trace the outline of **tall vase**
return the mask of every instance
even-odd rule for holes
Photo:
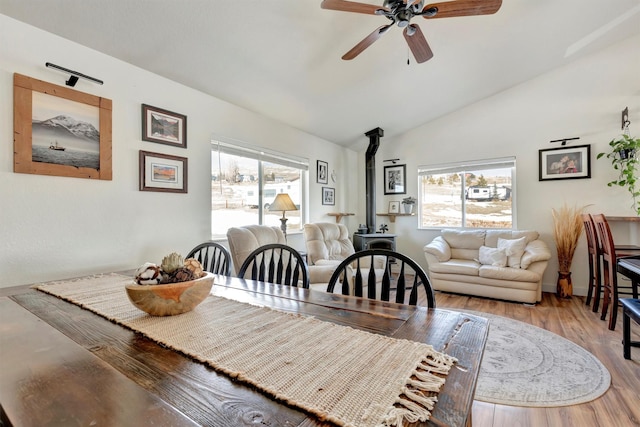
[[[558,271],[557,288],[557,296],[561,298],[571,298],[573,292],[572,285],[571,272],[566,272]]]

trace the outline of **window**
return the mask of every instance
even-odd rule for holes
[[[252,224],[259,224],[277,226],[281,226],[282,211],[270,211],[269,208],[278,193],[288,193],[298,210],[286,212],[287,230],[301,230],[304,210],[303,203],[307,179],[308,160],[232,142],[212,140],[211,192],[211,226],[213,238],[226,237],[227,228]]]
[[[515,174],[515,158],[504,158],[481,161],[418,167],[419,183],[419,228],[442,227],[486,228],[515,228],[513,203]]]

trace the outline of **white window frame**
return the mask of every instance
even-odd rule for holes
[[[511,229],[517,229],[517,224],[516,199],[517,195],[516,188],[516,157],[504,157],[501,158],[478,160],[431,165],[424,165],[418,166],[418,191],[419,195],[418,200],[418,229],[430,230],[444,228],[441,226],[422,226],[423,204],[422,198],[423,190],[422,177],[425,176],[440,174],[460,174],[464,175],[466,171],[471,171],[475,172],[500,168],[511,168],[511,183],[512,187],[511,192]],[[462,197],[462,211],[461,224],[466,224],[466,198]],[[465,179],[461,179],[462,190],[461,194],[464,194],[466,187]],[[475,227],[468,227],[461,225],[458,227],[448,227],[446,228],[478,229]]]
[[[264,178],[263,173],[263,163],[268,162],[301,170],[300,195],[300,230],[293,231],[293,233],[301,231],[306,221],[308,211],[307,206],[308,177],[309,161],[307,158],[299,157],[286,153],[279,152],[261,147],[253,146],[243,142],[220,136],[213,136],[211,140],[211,151],[252,159],[258,161],[258,186],[259,190],[258,199],[258,223],[260,226],[263,222],[264,207],[262,202]],[[218,239],[225,237],[212,233],[212,239]],[[211,165],[212,171],[216,165]]]

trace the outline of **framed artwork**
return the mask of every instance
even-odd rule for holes
[[[384,166],[384,185],[385,189],[384,193],[385,195],[392,194],[406,194],[406,188],[405,184],[406,176],[406,165],[395,165],[391,166]]]
[[[317,163],[317,183],[323,184],[327,184],[328,182],[328,163],[323,161],[318,160]]]
[[[139,150],[139,191],[146,191],[167,192],[178,193],[188,193],[188,158],[150,152]]]
[[[567,179],[591,178],[590,157],[590,145],[583,145],[572,147],[562,147],[550,149],[543,149],[539,150],[539,181]]]
[[[390,201],[389,204],[388,213],[393,214],[398,214],[400,211],[400,202],[398,201]]]
[[[16,73],[14,77],[14,172],[58,176],[107,180],[112,180],[112,101],[107,99],[38,80]]]
[[[322,204],[325,205],[335,205],[335,190],[334,188],[326,187],[322,187]]]
[[[142,140],[152,142],[187,148],[187,116],[144,104],[142,104]]]

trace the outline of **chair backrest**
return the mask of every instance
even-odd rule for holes
[[[609,263],[610,268],[615,268],[616,262],[616,255],[614,242],[610,228],[605,216],[602,214],[594,214],[592,215],[599,241],[603,260]]]
[[[417,306],[420,287],[425,290],[426,303],[428,307],[435,308],[435,296],[430,282],[424,270],[413,260],[407,256],[394,251],[383,249],[370,249],[356,252],[343,260],[332,275],[327,288],[327,292],[333,292],[336,284],[340,283],[343,295],[363,296],[363,287],[367,288],[367,298],[375,299],[379,296],[381,300],[390,301],[391,293],[395,291],[395,302],[405,304],[406,294],[410,290],[408,304]],[[384,258],[382,280],[376,277],[376,269],[364,267],[375,264],[373,259]],[[391,265],[397,265],[396,271],[392,271]],[[352,293],[350,287],[355,287]],[[375,287],[380,286],[379,292]],[[363,270],[367,271],[366,275],[362,272]],[[361,269],[361,259],[363,265]]]
[[[198,245],[189,252],[186,258],[194,258],[200,262],[204,270],[216,274],[229,276],[231,271],[231,256],[228,250],[222,245],[216,242],[205,242]]]
[[[260,247],[247,256],[240,268],[238,273],[238,277],[266,282],[298,287],[309,288],[309,280],[308,267],[300,254],[293,248],[283,244],[274,243],[276,244],[268,244]]]
[[[587,241],[587,246],[589,254],[594,255],[598,255],[600,250],[600,245],[596,230],[594,221],[590,214],[586,213],[581,214],[583,222],[586,237]]]
[[[326,222],[305,224],[303,231],[307,253],[307,259],[310,265],[314,265],[319,260],[342,260],[355,252],[353,244],[349,237],[349,232],[346,225]]]
[[[264,245],[276,243],[281,244],[286,244],[286,239],[280,227],[260,225],[248,225],[246,226],[229,228],[227,231],[227,238],[235,272],[238,273],[241,266],[250,253]]]

